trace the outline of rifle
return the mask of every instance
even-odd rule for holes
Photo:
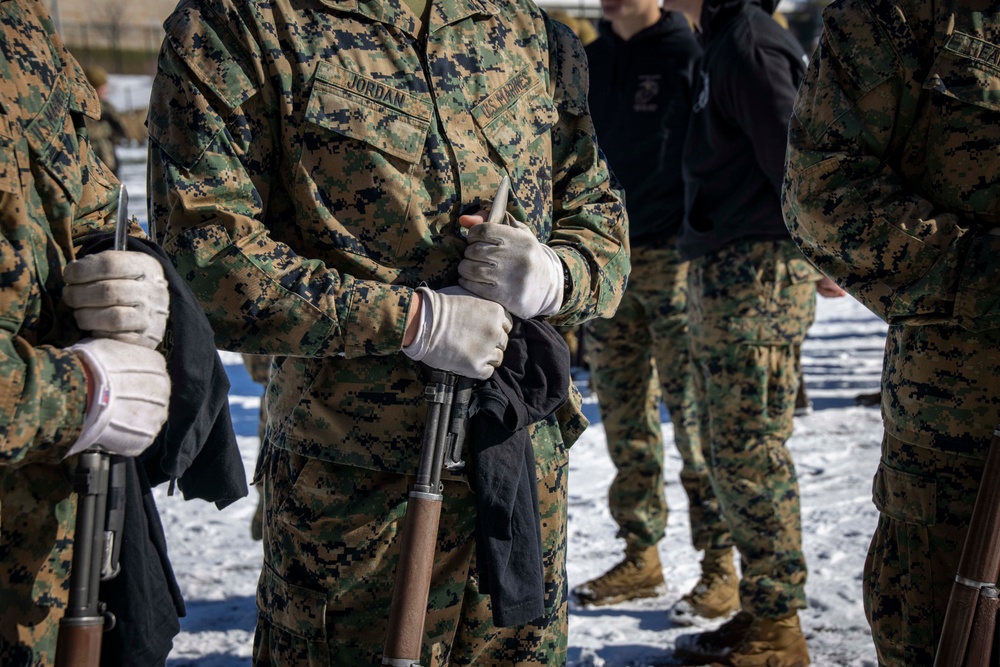
[[[443,497],[441,479],[442,469],[457,471],[465,467],[461,455],[473,381],[445,371],[432,370],[424,393],[429,405],[416,481],[412,485],[400,535],[400,557],[391,604],[382,664],[393,667],[419,667],[436,541]]]
[[[949,599],[941,635],[935,656],[934,667],[988,667],[994,653],[996,620],[1000,605],[1000,590],[996,584],[1000,575],[1000,484],[995,483],[1000,477],[1000,425],[994,431],[981,482],[955,579]]]
[[[112,629],[116,622],[115,617],[98,598],[100,582],[114,578],[121,571],[119,561],[124,518],[126,458],[96,448],[80,453],[72,490],[77,494],[77,512],[73,546],[74,551],[70,573],[70,585],[68,606],[59,627],[55,660],[56,667],[95,667],[100,665],[102,634]],[[123,184],[119,191],[114,247],[120,251],[126,250],[128,225],[127,216],[128,194]]]
[[[382,665],[393,667],[420,667],[419,662],[443,495],[440,481],[442,468],[459,472],[464,466],[461,456],[473,380],[445,371],[431,369],[430,379],[425,389],[425,398],[429,404],[417,477],[411,489],[400,535],[400,563],[397,569],[384,648]],[[503,222],[510,189],[510,179],[504,175],[499,186],[487,221],[496,224]]]

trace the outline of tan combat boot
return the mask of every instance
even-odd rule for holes
[[[637,598],[655,597],[665,592],[664,580],[657,546],[643,547],[629,544],[626,548],[625,558],[606,573],[574,588],[572,594],[580,604],[598,606],[609,605]]]
[[[679,600],[668,612],[668,618],[676,626],[688,626],[701,619],[715,619],[727,616],[740,609],[739,588],[739,577],[736,572],[732,549],[707,550],[701,564],[702,572],[700,579],[691,591]]]
[[[781,619],[755,618],[752,626],[742,642],[721,662],[712,666],[716,667],[805,667],[811,663],[805,638],[801,630],[798,614],[794,613]]]
[[[675,641],[675,653],[678,657],[691,660],[697,660],[697,664],[722,660],[732,652],[734,648],[742,643],[749,633],[753,625],[754,615],[745,611],[741,611],[724,623],[715,630],[691,634],[681,635]]]

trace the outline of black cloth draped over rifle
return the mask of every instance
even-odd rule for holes
[[[212,329],[195,296],[173,266],[166,254],[151,241],[129,237],[128,250],[154,256],[161,264],[169,286],[170,302],[169,328],[163,346],[172,387],[167,423],[149,448],[137,459],[129,460],[126,487],[126,509],[121,558],[121,574],[101,585],[100,598],[117,617],[117,625],[103,637],[102,665],[120,667],[147,667],[164,664],[180,625],[177,619],[187,613],[168,558],[166,541],[150,488],[165,482],[176,483],[186,500],[196,498],[215,503],[220,510],[248,494],[245,471],[232,425],[228,401],[230,382],[216,349]],[[93,235],[85,239],[80,256],[113,248],[112,234]]]
[[[568,400],[570,376],[570,355],[565,342],[552,326],[541,320],[521,320],[515,317],[502,365],[491,378],[473,391],[469,425],[470,481],[475,491],[477,515],[477,565],[482,574],[481,589],[490,595],[494,623],[501,628],[527,623],[543,615],[546,598],[535,456],[527,427],[544,419],[556,420],[552,414]]]

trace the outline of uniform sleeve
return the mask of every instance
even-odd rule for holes
[[[221,17],[190,2],[182,2],[165,25],[167,32],[153,86],[149,116],[151,218],[157,227],[158,239],[199,298],[214,328],[218,348],[246,352],[315,357],[342,355],[349,357],[395,353],[400,350],[413,289],[356,279],[294,252],[289,246],[273,239],[262,222],[265,207],[281,205],[268,199],[280,161],[278,113],[270,107],[255,64],[252,39],[240,33],[238,16]]]
[[[61,263],[72,257],[73,249],[89,232],[111,231],[117,200],[117,181],[96,158],[87,140],[82,113],[92,113],[96,99],[74,60],[67,64],[71,92],[65,116],[57,116],[55,107],[45,121],[61,125],[49,144],[50,152],[26,169],[27,151],[0,137],[0,332],[0,465],[15,466],[40,462],[59,462],[79,436],[86,411],[86,376],[78,356],[60,347],[80,337],[68,311],[51,302],[57,294],[40,283],[57,284]],[[36,176],[52,179],[41,185]],[[39,338],[54,343],[40,345]],[[65,193],[73,191],[73,200]]]
[[[751,51],[741,59],[741,67],[729,62],[723,80],[724,94],[719,96],[719,101],[728,115],[750,139],[757,164],[773,186],[775,194],[780,196],[784,172],[785,150],[788,127],[803,65],[800,61],[797,72],[790,62],[789,52],[772,47],[762,47]]]
[[[81,362],[74,354],[48,345],[33,345],[21,330],[32,316],[30,303],[37,302],[39,289],[33,251],[26,241],[24,233],[31,225],[26,214],[27,204],[18,192],[0,191],[0,279],[0,465],[11,466],[41,462],[56,462],[63,457],[80,433],[86,408],[86,380]]]
[[[954,323],[968,327],[983,326],[982,318],[997,299],[971,300],[976,305],[963,314],[956,311],[956,301],[970,301],[970,286],[960,276],[969,275],[970,250],[987,244],[994,259],[1000,252],[998,239],[975,231],[956,213],[939,207],[908,187],[888,163],[915,126],[915,115],[922,85],[915,74],[920,63],[916,40],[899,15],[881,18],[862,0],[851,0],[826,9],[823,39],[800,90],[790,128],[783,201],[785,219],[792,236],[815,265],[887,322],[912,324]]]
[[[585,52],[579,41],[567,27],[552,22],[549,27],[552,50],[552,86],[559,118],[551,131],[552,137],[554,205],[553,230],[549,243],[570,271],[572,288],[564,297],[564,306],[551,320],[556,324],[573,324],[597,317],[609,317],[614,314],[621,299],[630,269],[627,220],[623,192],[611,175],[603,153],[599,150],[587,103],[589,77]]]

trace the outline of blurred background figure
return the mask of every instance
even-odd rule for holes
[[[564,10],[560,9],[554,9],[548,12],[551,18],[562,23],[571,29],[585,46],[597,39],[598,33],[593,23],[588,18],[575,16]]]
[[[683,159],[687,209],[679,244],[682,258],[690,261],[688,318],[699,384],[698,405],[707,415],[708,429],[701,439],[709,445],[713,488],[741,556],[740,613],[716,630],[677,637],[676,653],[684,658],[733,666],[803,667],[810,661],[797,610],[805,608],[806,565],[802,542],[798,479],[786,441],[791,435],[801,367],[799,349],[815,313],[816,292],[823,277],[802,255],[785,228],[780,199],[788,123],[798,83],[804,74],[807,58],[798,41],[772,18],[776,0],[684,0],[684,10],[697,19],[704,56],[700,61]]]
[[[121,117],[114,105],[107,99],[108,79],[108,72],[99,66],[92,66],[85,69],[87,80],[97,92],[100,102],[100,117],[97,121],[88,117],[86,124],[91,145],[97,156],[118,176],[119,166],[115,146],[126,140],[127,136],[126,130]]]

